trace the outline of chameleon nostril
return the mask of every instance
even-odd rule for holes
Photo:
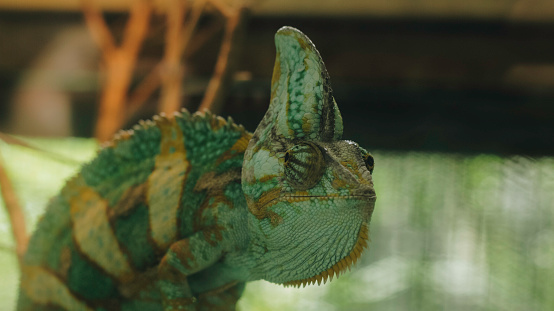
[[[373,188],[373,187],[365,185],[359,185],[361,186],[354,190],[353,191],[353,195],[358,196],[375,197],[376,194],[374,189]]]
[[[362,178],[366,180],[371,180],[372,177],[370,176],[372,176],[370,172],[368,171],[364,171],[362,174]]]

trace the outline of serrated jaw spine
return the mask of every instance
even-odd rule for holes
[[[285,287],[291,286],[296,287],[304,287],[307,285],[316,284],[320,285],[323,281],[324,285],[328,280],[331,281],[335,276],[337,277],[348,269],[350,271],[351,266],[355,264],[363,252],[363,251],[368,245],[369,236],[368,235],[368,227],[365,222],[361,227],[359,232],[357,241],[350,253],[332,266],[319,274],[309,278],[299,280],[295,280],[283,283]]]

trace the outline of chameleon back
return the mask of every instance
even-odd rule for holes
[[[159,117],[135,126],[132,131],[120,132],[110,144],[102,149],[93,161],[85,165],[79,174],[69,181],[59,194],[51,200],[31,239],[24,261],[23,274],[18,310],[38,310],[42,306],[48,309],[58,305],[68,310],[90,310],[92,305],[95,309],[118,310],[134,310],[161,309],[160,295],[150,284],[154,275],[153,270],[172,242],[189,236],[200,229],[217,223],[216,214],[232,217],[244,217],[246,205],[240,187],[240,172],[244,152],[251,135],[240,126],[210,114],[190,114],[184,111],[173,118]],[[237,208],[235,214],[215,209],[219,199]],[[225,194],[210,190],[210,183],[216,180],[226,183]],[[133,299],[139,292],[142,299]]]

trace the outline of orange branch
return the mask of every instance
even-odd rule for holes
[[[183,0],[168,0],[168,6],[167,19],[168,29],[166,35],[166,40],[165,53],[163,61],[161,101],[159,111],[169,114],[178,110],[181,105],[182,90],[183,70],[182,58],[183,52],[188,47],[199,20],[206,6],[207,0],[200,0],[194,1],[190,13],[184,26],[183,22],[185,14],[185,8]]]
[[[103,56],[107,56],[112,54],[115,49],[115,44],[113,36],[112,36],[108,27],[101,13],[95,5],[94,6],[93,0],[83,0],[82,5],[85,21],[94,40],[102,52]]]
[[[129,97],[128,101],[127,110],[127,120],[131,119],[144,105],[146,102],[158,88],[161,83],[161,73],[160,75],[161,67],[161,63],[154,68],[150,72],[140,83],[133,91]]]
[[[128,103],[127,119],[131,119],[143,106],[147,99],[150,98],[162,82],[162,74],[168,74],[172,65],[165,65],[168,58],[177,58],[182,59],[182,55],[185,49],[189,51],[189,43],[192,37],[194,31],[206,5],[206,0],[199,0],[194,2],[190,13],[184,26],[179,31],[176,26],[183,24],[175,19],[169,22],[169,11],[168,14],[168,33],[172,31],[172,34],[166,36],[166,53],[163,61],[158,65],[142,80],[129,97]],[[162,104],[164,107],[160,108],[160,111],[170,112],[175,111],[178,105],[172,104],[168,104],[164,105],[165,100],[162,99]],[[178,86],[180,90],[182,78],[182,68],[180,67]],[[171,13],[173,16],[182,14]],[[180,98],[181,96],[172,95],[176,98]],[[183,9],[182,16],[186,15]],[[176,42],[181,43],[176,47]],[[195,39],[195,47],[197,47]],[[178,9],[176,12],[180,13]]]
[[[0,132],[0,139],[8,144],[15,145],[22,147],[42,153],[46,156],[56,161],[61,163],[73,165],[77,165],[81,164],[81,162],[53,152],[48,150],[43,149],[28,143],[22,140],[10,135],[6,134]]]
[[[236,13],[238,12],[224,3],[220,0],[209,0],[210,4],[211,4],[223,15],[228,19],[232,19],[232,18],[236,17]]]
[[[183,69],[181,63],[181,56],[183,47],[182,42],[183,23],[185,12],[185,6],[183,0],[169,0],[167,11],[167,26],[164,57],[162,63],[162,85],[161,100],[159,110],[168,115],[178,110],[180,106],[181,96],[181,86]]]
[[[16,252],[20,265],[21,265],[24,254],[27,248],[28,240],[28,236],[25,227],[24,215],[14,190],[10,179],[5,171],[3,161],[0,154],[0,190],[9,216],[15,243],[16,245]]]
[[[222,102],[217,98],[221,96],[223,81],[228,72],[229,57],[231,50],[232,42],[237,30],[243,14],[244,9],[239,7],[227,20],[225,30],[225,34],[220,49],[214,72],[211,78],[202,102],[198,109],[199,111],[210,110],[215,113],[218,113]]]
[[[150,2],[146,0],[141,0],[134,2],[130,12],[130,16],[125,28],[122,46],[104,49],[103,42],[106,42],[107,37],[112,38],[103,19],[97,10],[91,9],[90,0],[85,0],[84,11],[87,24],[93,35],[98,38],[97,41],[102,49],[105,63],[105,79],[104,86],[101,97],[97,123],[96,122],[95,137],[102,142],[108,140],[116,131],[122,127],[126,116],[125,108],[128,90],[132,77],[132,73],[138,57],[139,50],[146,35],[152,12],[152,6]]]
[[[184,57],[187,58],[193,55],[207,42],[215,35],[219,33],[221,28],[225,26],[221,23],[217,22],[211,24],[205,28],[199,30],[195,36],[195,39],[189,43],[184,51]]]
[[[138,0],[131,6],[130,16],[125,28],[122,48],[127,51],[130,55],[137,55],[144,39],[147,35],[149,23],[153,8],[149,0]]]
[[[184,33],[182,41],[182,50],[185,50],[187,48],[195,30],[199,20],[203,12],[206,5],[206,0],[198,0],[194,2],[192,8],[191,13],[188,19],[189,19],[185,26]]]

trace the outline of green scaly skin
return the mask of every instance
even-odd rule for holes
[[[246,282],[261,279],[288,285],[303,285],[323,282],[342,272],[358,259],[368,239],[367,231],[375,200],[372,178],[373,158],[353,141],[341,140],[343,126],[341,117],[332,93],[327,72],[316,48],[304,34],[292,27],[282,27],[275,36],[277,51],[269,109],[253,135],[240,126],[208,113],[192,115],[185,111],[170,117],[160,116],[118,134],[112,143],[101,150],[96,158],[81,170],[50,203],[31,240],[23,265],[18,310],[233,310]]]

